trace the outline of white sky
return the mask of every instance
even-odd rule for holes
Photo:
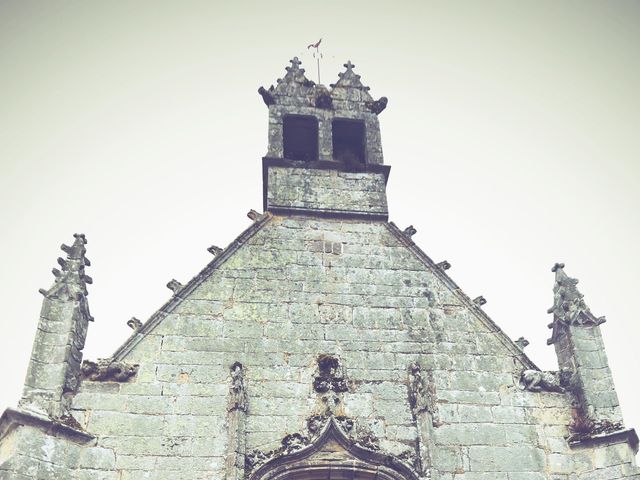
[[[449,273],[471,298],[481,294],[489,300],[484,309],[513,339],[523,335],[532,342],[525,352],[543,369],[556,369],[554,350],[548,346],[553,262],[565,261],[567,274],[581,279],[580,287],[594,314],[609,318],[602,330],[627,425],[640,428],[637,346],[640,330],[636,315],[640,194],[638,189],[640,141],[640,1],[566,1],[267,2],[71,1],[45,2],[0,0],[0,220],[4,228],[0,241],[5,260],[0,271],[1,316],[0,363],[3,367],[0,408],[18,403],[42,300],[37,288],[50,286],[60,243],[70,243],[74,232],[85,232],[93,279],[89,299],[95,323],[91,324],[84,358],[108,357],[131,333],[125,322],[133,315],[145,321],[172,294],[164,285],[173,277],[185,283],[211,259],[205,248],[213,244],[224,247],[251,222],[244,216],[249,209],[261,210],[261,158],[266,152],[267,111],[256,90],[282,77],[289,58],[299,55],[313,80],[316,68],[305,46],[323,36],[323,83],[333,83],[349,58],[375,97],[389,96],[389,107],[380,115],[385,162],[392,166],[388,189],[391,217],[402,229],[411,223],[419,230],[414,239],[435,261],[447,259],[454,265]]]

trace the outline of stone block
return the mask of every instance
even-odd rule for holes
[[[164,423],[162,416],[103,411],[98,411],[93,412],[89,419],[88,426],[88,430],[97,435],[138,435],[141,433],[154,432],[158,432],[162,430]]]
[[[79,456],[78,465],[79,468],[94,469],[92,470],[104,471],[115,470],[116,458],[114,451],[111,449],[99,447],[89,447],[82,450]]]
[[[545,462],[544,450],[530,446],[501,447],[485,446],[470,446],[468,452],[472,472],[473,471],[498,472],[539,472],[544,470]]]

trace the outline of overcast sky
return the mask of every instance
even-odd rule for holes
[[[42,300],[37,290],[51,285],[61,242],[71,243],[74,231],[87,234],[91,277],[89,301],[95,321],[90,327],[84,358],[108,357],[131,333],[125,322],[132,316],[145,320],[172,295],[165,285],[173,277],[185,284],[212,258],[205,248],[213,244],[224,247],[249,225],[248,209],[261,210],[261,157],[266,153],[267,111],[256,89],[276,82],[293,55],[300,56],[310,78],[317,81],[315,64],[306,46],[322,37],[322,82],[333,83],[350,58],[374,97],[389,96],[389,106],[380,116],[385,162],[392,166],[388,189],[391,218],[401,229],[412,223],[418,231],[413,240],[436,261],[447,259],[454,265],[448,272],[470,297],[485,295],[485,310],[513,339],[524,335],[532,344],[525,350],[542,369],[557,369],[553,347],[546,346],[555,261],[565,261],[567,274],[581,279],[579,286],[594,314],[608,319],[602,330],[627,425],[640,428],[640,389],[637,384],[639,325],[636,309],[640,227],[640,161],[640,1],[462,1],[368,2],[60,1],[0,0],[0,219],[4,228],[0,239],[4,260],[0,275],[1,326],[0,363],[3,368],[0,408],[18,403]]]

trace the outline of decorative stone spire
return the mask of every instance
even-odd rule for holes
[[[81,377],[82,351],[84,347],[89,322],[93,320],[90,314],[87,299],[87,285],[93,282],[85,272],[85,267],[91,264],[85,256],[87,240],[83,234],[74,234],[75,240],[72,246],[62,245],[61,249],[66,253],[66,259],[59,258],[58,263],[62,269],[54,269],[55,283],[47,290],[41,289],[44,298],[20,406],[25,409],[45,414],[55,419],[68,417],[68,404],[72,396],[77,392]]]
[[[591,435],[616,432],[623,428],[622,417],[612,376],[609,367],[604,344],[599,326],[605,321],[604,317],[594,317],[577,288],[578,280],[567,276],[562,263],[556,263],[551,270],[555,273],[554,302],[548,313],[553,313],[555,320],[548,326],[553,329],[553,334],[547,343],[554,345],[561,375],[568,379],[568,389],[575,397],[577,409],[576,425],[581,425],[578,429],[585,438]]]
[[[75,240],[72,246],[61,245],[61,250],[67,254],[66,259],[59,257],[57,261],[61,268],[61,270],[54,268],[52,272],[55,278],[55,283],[47,290],[41,289],[40,291],[46,298],[52,298],[74,300],[79,298],[79,296],[86,296],[88,293],[86,285],[92,283],[92,278],[85,274],[85,266],[91,266],[89,259],[85,257],[86,251],[85,246],[87,242],[84,234],[74,234]]]
[[[548,313],[554,313],[554,322],[560,322],[566,325],[600,325],[606,321],[605,316],[596,317],[592,314],[589,308],[586,304],[581,293],[577,289],[578,280],[567,276],[564,271],[564,263],[557,263],[552,267],[552,272],[555,272],[554,299],[554,303],[552,307],[548,309]]]
[[[373,100],[371,96],[368,93],[370,87],[364,85],[361,81],[361,76],[356,74],[353,70],[355,66],[350,60],[342,66],[346,68],[345,72],[338,73],[339,79],[336,83],[329,85],[333,88],[348,88],[361,90],[369,98],[362,97],[369,100]]]
[[[273,92],[275,95],[282,96],[306,96],[311,88],[316,84],[305,76],[305,69],[300,67],[302,63],[296,56],[290,61],[291,65],[285,68],[286,72],[285,76],[281,79],[277,79],[277,84]]]

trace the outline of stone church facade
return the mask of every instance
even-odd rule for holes
[[[225,248],[210,247],[214,259],[186,285],[171,280],[172,297],[144,323],[134,318],[129,323],[134,332],[110,358],[92,362],[81,357],[91,317],[87,301],[86,238],[79,233],[60,259],[53,286],[46,291],[22,397],[16,409],[7,409],[0,419],[0,478],[8,480],[44,479],[151,480],[185,479],[312,480],[595,480],[640,479],[640,471],[634,464],[639,441],[635,431],[624,426],[600,332],[604,318],[593,316],[563,265],[556,263],[550,341],[558,356],[559,371],[541,372],[523,351],[525,340],[511,341],[482,310],[483,298],[470,299],[447,274],[448,262],[435,262],[412,241],[415,228],[400,229],[389,221],[385,188],[390,169],[383,161],[378,119],[388,100],[372,98],[350,61],[331,88],[309,82],[296,58],[276,86],[258,90],[269,111],[268,154],[263,160],[264,213],[248,212],[253,224]]]

